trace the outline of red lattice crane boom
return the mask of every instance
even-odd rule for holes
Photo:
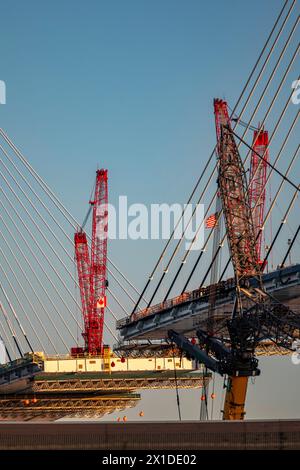
[[[227,103],[224,101],[220,99],[215,99],[214,102],[215,125],[216,126],[217,146],[218,155],[220,153],[221,127],[223,126],[230,125],[230,120],[227,107]]]
[[[268,137],[268,132],[262,129],[261,131],[254,130],[253,143],[252,147],[254,150],[251,155],[251,161],[249,181],[249,202],[252,213],[256,243],[256,252],[258,261],[261,263],[262,233],[264,218],[266,195],[266,188],[267,168],[269,159],[268,146],[269,142]],[[259,158],[258,153],[263,159]]]
[[[224,100],[215,99],[214,105],[216,120],[218,147],[219,176],[218,181],[226,226],[228,241],[238,285],[240,284],[240,279],[246,277],[259,275],[259,267],[257,261],[255,242],[255,232],[252,217],[245,172],[235,141],[231,132],[231,126],[227,110],[227,104]]]
[[[89,321],[89,315],[90,293],[90,262],[88,246],[86,234],[82,231],[76,232],[74,237],[75,247],[75,256],[77,267],[78,278],[79,284],[81,301],[82,307],[82,312],[84,323],[84,329],[83,336],[86,342],[85,334],[88,329]]]
[[[95,192],[94,199],[91,203],[93,207],[92,228],[91,260],[90,281],[90,301],[88,342],[89,348],[89,352],[94,353],[98,352],[102,353],[103,345],[103,335],[104,315],[106,303],[106,296],[107,280],[106,276],[107,254],[107,240],[108,218],[108,185],[107,170],[97,170]]]
[[[92,214],[92,231],[91,254],[89,257],[89,249],[85,232],[81,229],[76,233],[74,238],[75,244],[75,256],[76,260],[84,323],[84,331],[82,334],[85,341],[85,349],[79,348],[72,348],[72,354],[84,352],[94,355],[103,353],[103,337],[104,317],[106,304],[107,272],[107,241],[108,219],[108,181],[107,170],[102,169],[96,171],[96,181],[94,194],[94,198],[90,203],[93,209]]]

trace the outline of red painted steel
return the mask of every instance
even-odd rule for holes
[[[95,187],[94,198],[90,203],[93,207],[92,224],[92,233],[91,254],[90,259],[86,234],[81,230],[75,234],[75,253],[79,283],[82,307],[82,312],[84,320],[84,330],[83,335],[85,342],[85,351],[91,354],[103,354],[103,332],[105,308],[107,303],[106,299],[107,279],[107,245],[108,223],[108,179],[107,170],[102,169],[96,171],[96,183]]]

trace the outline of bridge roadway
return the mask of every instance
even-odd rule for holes
[[[115,350],[124,353],[127,347],[147,348],[147,340],[162,340],[166,338],[169,328],[190,337],[196,336],[196,329],[205,328],[208,312],[210,287],[197,289],[165,302],[137,312],[129,317],[119,320],[117,326],[121,336],[121,342],[115,346]],[[266,291],[300,314],[300,264],[296,264],[263,275],[263,281]],[[222,331],[231,315],[234,296],[234,280],[230,279],[219,284],[216,296],[216,304],[212,314],[217,331]],[[255,280],[250,281],[255,284]]]

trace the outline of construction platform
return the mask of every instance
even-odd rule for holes
[[[203,386],[203,380],[209,380],[209,374],[204,375],[203,367],[193,371],[192,361],[185,358],[177,357],[120,358],[112,353],[109,354],[108,360],[100,356],[81,356],[75,357],[71,355],[50,357],[46,357],[43,352],[29,353],[24,357],[0,366],[0,396],[21,394],[58,393],[82,393],[89,394],[97,392],[115,392],[132,391],[140,389],[171,388],[177,387],[182,388],[193,388]],[[173,369],[176,368],[176,375]]]
[[[170,389],[177,388],[182,389],[201,388],[209,382],[212,374],[206,373],[201,369],[194,371],[183,369],[185,363],[172,360],[172,365],[176,367],[176,373],[170,369],[159,370],[160,366],[170,367],[169,358],[154,360],[150,360],[157,367],[153,370],[141,370],[87,371],[89,367],[97,367],[97,360],[93,358],[66,359],[60,360],[56,358],[49,368],[57,367],[55,372],[46,372],[40,368],[40,360],[36,354],[13,362],[1,367],[0,382],[0,420],[44,420],[51,421],[67,417],[99,418],[108,413],[135,406],[141,395],[132,392],[145,389]],[[131,363],[138,365],[144,364],[145,360],[132,359],[121,362],[120,367],[126,367]],[[74,372],[59,372],[57,369],[68,369],[74,366]],[[82,365],[86,368],[83,372],[78,366]],[[191,366],[190,360],[185,364]]]
[[[203,375],[203,371],[195,372],[180,371],[176,370],[176,379],[173,371],[156,371],[116,372],[109,374],[102,372],[95,373],[41,374],[35,376],[32,383],[31,392],[36,394],[49,393],[88,393],[100,391],[105,392],[133,391],[147,389],[171,389],[176,387],[188,389],[193,388],[201,388],[205,382],[210,379],[211,374]]]
[[[96,395],[70,394],[64,396],[51,394],[40,396],[35,395],[31,397],[27,395],[21,396],[7,397],[0,399],[0,420],[19,421],[54,421],[63,418],[73,418],[98,419],[103,417],[104,415],[134,407],[140,400],[140,394],[124,393]]]
[[[0,450],[92,450],[140,450],[203,450],[300,450],[300,420],[256,420],[254,421],[219,421],[201,422],[197,421],[177,422],[158,422],[94,423],[80,422],[66,423],[0,423]]]
[[[139,311],[117,322],[117,328],[120,333],[122,340],[119,344],[115,345],[114,350],[121,354],[126,352],[126,341],[141,341],[158,340],[168,337],[168,329],[174,329],[178,333],[191,337],[195,336],[198,329],[205,329],[208,316],[211,286],[197,289],[148,308]],[[296,264],[263,275],[263,283],[267,292],[296,312],[300,312],[300,264]],[[226,332],[226,322],[231,317],[235,292],[234,278],[218,284],[216,288],[216,304],[209,318],[214,322],[216,330]],[[140,349],[146,346],[135,343],[135,349]],[[258,282],[253,279],[249,281],[254,285]]]

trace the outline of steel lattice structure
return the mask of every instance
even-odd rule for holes
[[[82,312],[84,320],[84,330],[83,335],[85,342],[85,351],[91,354],[102,354],[103,350],[103,331],[106,302],[107,274],[107,240],[108,218],[108,179],[107,170],[102,169],[96,171],[96,180],[94,198],[90,203],[93,208],[92,225],[91,257],[89,257],[89,252],[86,234],[82,229],[75,233],[75,253],[82,306]],[[74,353],[82,352],[80,348],[73,348]]]
[[[252,146],[254,150],[251,155],[251,160],[249,182],[249,202],[252,214],[256,244],[256,252],[258,261],[261,261],[262,233],[264,217],[266,197],[266,187],[267,169],[269,158],[269,154],[268,147],[269,143],[268,132],[264,130],[258,131],[255,130],[254,133]],[[264,158],[259,158],[259,155]]]
[[[234,267],[237,285],[239,284],[242,278],[259,275],[260,269],[256,260],[256,256],[254,228],[247,189],[248,189],[245,172],[237,148],[235,141],[231,132],[231,127],[228,121],[228,112],[224,112],[224,109],[227,105],[223,100],[215,100],[214,105],[222,110],[220,121],[221,125],[220,138],[220,142],[218,146],[218,160],[219,168],[218,185],[220,193],[225,220],[228,241]]]

